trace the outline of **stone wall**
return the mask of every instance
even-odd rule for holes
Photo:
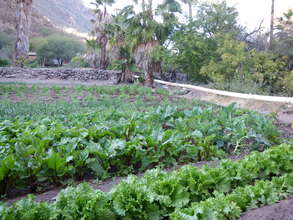
[[[49,79],[72,80],[84,81],[97,80],[108,80],[115,79],[117,75],[116,71],[103,70],[86,68],[79,69],[77,68],[73,69],[61,68],[36,68],[32,69],[28,68],[18,68],[10,67],[6,68],[0,68],[0,78],[7,78],[30,79],[38,79],[45,80]]]
[[[47,80],[51,79],[64,80],[88,81],[95,80],[112,80],[117,79],[117,71],[103,70],[87,68],[26,68],[4,67],[0,67],[0,78],[21,79],[32,79]],[[157,79],[173,82],[187,82],[187,75],[180,73],[154,73],[154,77]],[[144,76],[144,73],[134,73],[137,75]]]

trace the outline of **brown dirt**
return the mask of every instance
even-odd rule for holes
[[[262,207],[257,209],[251,210],[243,214],[239,219],[240,220],[293,220],[293,196],[292,196],[286,200],[280,201],[279,203]]]
[[[35,79],[30,79],[12,78],[0,78],[0,82],[7,83],[19,83],[34,84],[38,84],[39,86],[44,85],[65,85],[69,86],[78,85],[94,85],[101,86],[114,85],[116,81],[112,80],[91,80],[84,82],[85,81],[67,80],[61,80],[53,79],[49,80]]]

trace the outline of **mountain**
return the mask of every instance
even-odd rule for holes
[[[70,32],[74,34],[81,33],[88,33],[92,30],[91,26],[92,12],[82,4],[82,0],[33,0],[33,7],[31,31],[31,38],[36,37],[45,37],[56,33],[69,35],[64,30],[73,29],[75,30]],[[7,58],[11,59],[13,54],[16,33],[15,28],[15,9],[14,0],[0,0],[0,58]]]
[[[33,6],[36,12],[37,12],[48,19],[56,26],[64,28],[72,28],[80,32],[87,32],[87,33],[91,31],[91,24],[90,20],[92,19],[92,14],[90,10],[83,5],[82,0],[34,0]]]
[[[92,13],[89,9],[85,7],[81,0],[33,0],[33,5],[32,22],[31,31],[33,36],[38,35],[42,35],[42,29],[67,29],[69,28],[74,29],[78,32],[83,32],[87,33],[91,31],[91,25]],[[0,0],[0,31],[9,32],[13,32],[15,25],[15,14],[13,10],[13,0]]]

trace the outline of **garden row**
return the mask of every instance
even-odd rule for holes
[[[103,111],[84,114],[80,114],[50,118],[35,121],[26,119],[7,120],[0,122],[0,184],[1,194],[5,194],[15,187],[24,188],[29,185],[32,191],[46,183],[61,184],[66,180],[75,179],[80,180],[90,177],[106,178],[110,176],[141,172],[158,165],[166,167],[179,163],[194,162],[204,160],[209,160],[216,157],[221,158],[227,153],[238,150],[247,151],[254,149],[262,150],[278,142],[278,133],[272,122],[265,117],[252,112],[236,109],[233,105],[225,108],[205,108],[195,107],[190,110],[181,111],[173,107],[167,106],[144,112],[137,112],[113,110]]]
[[[238,161],[223,160],[221,164],[215,168],[207,167],[199,168],[192,166],[186,166],[176,171],[168,172],[157,170],[150,170],[142,177],[132,176],[122,182],[109,193],[94,190],[86,184],[82,184],[77,187],[69,187],[61,192],[54,203],[50,204],[34,202],[33,196],[22,200],[9,207],[3,204],[0,208],[0,217],[4,220],[12,219],[33,220],[90,219],[150,219],[154,220],[161,219],[185,220],[190,219],[237,219],[241,213],[248,209],[275,202],[293,192],[293,144],[270,148],[262,153],[254,153],[242,160]]]

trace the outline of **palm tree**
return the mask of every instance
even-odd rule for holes
[[[106,69],[108,65],[107,54],[107,49],[108,39],[106,31],[106,26],[111,23],[111,17],[108,13],[107,10],[107,6],[111,6],[115,1],[116,0],[97,0],[93,3],[96,7],[95,13],[96,15],[95,25],[95,29],[94,31],[96,35],[96,41],[100,47],[101,51],[100,62],[100,68],[102,69]]]
[[[132,6],[127,6],[120,11],[113,19],[111,24],[108,25],[108,32],[110,45],[112,48],[112,55],[115,56],[117,60],[114,62],[120,66],[122,71],[118,78],[117,83],[126,82],[124,83],[129,83],[133,82],[133,69],[136,69],[135,62],[133,56],[132,56],[134,48],[133,40],[131,36],[131,32],[129,31],[131,23],[130,21],[134,17],[135,13]]]
[[[173,20],[176,16],[171,16],[172,13],[181,11],[179,3],[174,0],[166,0],[155,10],[153,8],[153,0],[148,0],[147,3],[143,0],[141,0],[142,9],[140,13],[139,13],[131,19],[130,32],[132,35],[132,41],[134,45],[134,55],[137,66],[142,69],[145,73],[145,85],[150,87],[153,86],[153,73],[160,70],[160,62],[156,62],[152,57],[154,50],[159,46],[163,44],[166,39],[166,37],[170,31],[171,23],[169,22],[164,22],[172,18]],[[163,24],[155,20],[154,15],[154,11],[158,13],[155,15],[163,17]],[[134,0],[135,4],[139,1]]]
[[[31,22],[32,4],[32,0],[16,0],[16,26],[17,36],[15,48],[15,60],[17,65],[23,66],[24,64],[25,59],[27,59],[29,51],[29,42],[30,28]]]
[[[272,0],[271,13],[271,17],[270,32],[270,41],[269,45],[271,49],[272,47],[273,42],[274,26],[274,18],[275,4],[275,0]]]
[[[100,46],[101,45],[97,44],[97,41],[93,39],[89,40],[86,40],[87,52],[87,54],[90,64],[93,68],[97,68],[98,67],[97,62],[98,64],[98,59],[97,55],[99,50],[100,50]]]

